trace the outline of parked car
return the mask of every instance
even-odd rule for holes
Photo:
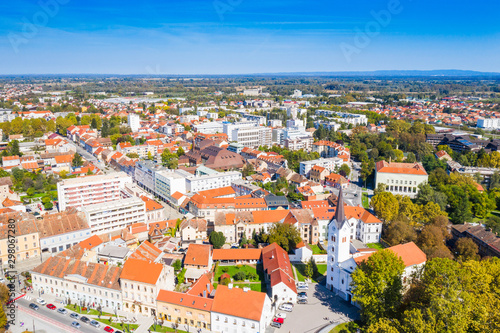
[[[34,303],[30,303],[29,306],[31,309],[35,310],[35,311],[39,309],[39,306],[38,305]]]
[[[46,306],[47,308],[52,310],[56,310],[56,306],[52,304],[47,304]]]
[[[46,301],[44,299],[40,298],[39,297],[36,301],[37,303],[41,305],[45,305],[46,303]]]
[[[59,308],[58,307],[57,312],[63,315],[67,314],[69,312],[65,309],[63,308]]]
[[[73,321],[71,325],[73,327],[79,329],[81,327],[80,323],[79,323],[75,321]]]
[[[80,318],[81,321],[85,323],[89,323],[90,321],[91,320],[87,317],[83,316]]]
[[[80,315],[79,317],[79,314],[75,313],[71,313],[70,316],[71,318],[75,319],[79,319]]]
[[[109,326],[106,326],[104,329],[105,332],[112,333],[114,332],[114,329]]]
[[[279,328],[277,329],[281,328],[281,324],[277,322],[273,322],[275,321],[271,322],[270,326],[272,327]]]
[[[274,317],[273,322],[276,322],[282,324],[284,323],[284,319],[282,318],[275,318]]]
[[[308,297],[306,292],[299,292],[297,296],[297,299],[307,299]]]
[[[93,321],[90,321],[90,325],[94,327],[99,328],[101,326],[99,322],[95,320],[91,320]]]
[[[298,282],[297,285],[297,289],[300,290],[308,290],[308,284],[304,282]]]
[[[284,311],[291,312],[293,309],[293,304],[291,303],[284,303],[280,305],[278,309]]]
[[[285,314],[287,313],[279,313],[274,317],[278,318],[282,318],[285,319],[287,315]]]
[[[308,302],[308,300],[306,299],[299,299],[297,302],[297,304],[307,304]]]

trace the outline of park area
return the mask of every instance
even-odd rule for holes
[[[234,286],[242,288],[247,287],[255,291],[266,292],[266,287],[262,265],[216,265],[215,280],[214,287],[216,288],[218,284],[222,284],[226,285],[232,282]]]

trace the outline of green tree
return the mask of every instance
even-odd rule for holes
[[[104,119],[102,123],[101,132],[101,137],[105,138],[108,137],[109,133],[109,121],[106,119]]]
[[[182,267],[182,263],[181,260],[178,259],[176,260],[172,263],[172,267],[173,267],[175,271],[180,271]]]
[[[32,187],[27,190],[27,195],[31,197],[33,197],[35,194],[35,189]]]
[[[96,129],[98,128],[98,124],[96,118],[92,118],[90,125],[91,123],[91,128]]]
[[[455,254],[457,258],[458,259],[462,261],[471,260],[478,260],[479,258],[479,254],[478,256],[479,250],[477,245],[471,238],[463,237],[465,238],[460,238],[455,244]]]
[[[405,266],[403,260],[390,250],[386,249],[372,254],[368,259],[360,263],[352,274],[352,288],[353,300],[357,302],[361,307],[361,315],[363,320],[368,323],[376,322],[380,318],[391,318],[396,315],[401,304],[403,287],[402,282],[402,276]]]
[[[75,167],[79,167],[83,165],[83,160],[80,154],[76,153],[75,152],[72,162],[72,166]]]
[[[339,170],[339,174],[346,178],[350,176],[351,170],[347,164],[343,164],[340,168]]]
[[[181,147],[179,147],[177,151],[177,156],[180,157],[185,154],[185,152],[183,148]]]
[[[213,231],[210,233],[209,240],[211,244],[212,244],[214,249],[218,249],[222,248],[226,241],[226,238],[222,232]]]
[[[9,145],[10,145],[10,155],[15,156],[22,156],[21,151],[20,153],[19,142],[17,140],[13,140]]]
[[[300,233],[295,226],[289,224],[279,223],[274,223],[272,227],[269,230],[265,241],[271,244],[276,242],[280,246],[286,251],[290,252],[295,249],[297,244],[301,241]]]
[[[399,212],[399,203],[396,197],[392,193],[388,192],[382,192],[372,197],[370,204],[373,208],[378,217],[379,217],[385,221],[389,222],[393,220],[397,216]]]

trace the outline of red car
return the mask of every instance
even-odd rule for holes
[[[282,324],[284,323],[284,319],[282,318],[276,318],[276,316],[273,320],[273,322],[280,323],[278,324]]]
[[[110,333],[114,332],[114,329],[109,326],[106,326],[104,329],[105,332],[109,332]]]
[[[47,304],[47,306],[46,307],[52,310],[56,310],[56,306],[52,304]]]

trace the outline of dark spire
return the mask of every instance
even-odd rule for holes
[[[343,195],[343,191],[341,186],[339,193],[335,215],[335,218],[337,225],[339,229],[341,228],[345,219],[344,204]]]

